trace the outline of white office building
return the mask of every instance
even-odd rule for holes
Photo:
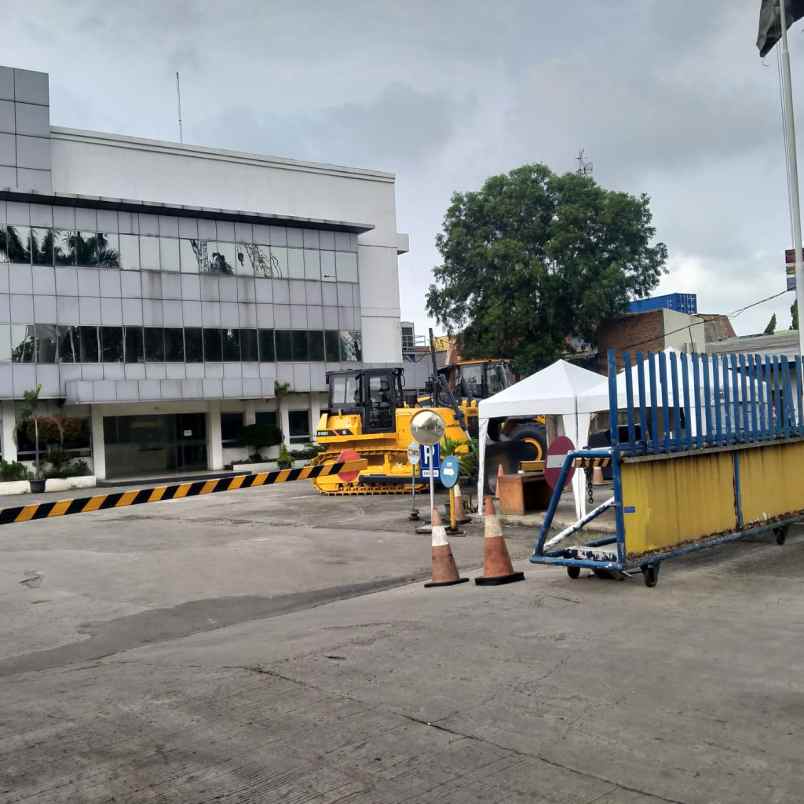
[[[99,479],[221,468],[249,452],[238,442],[239,426],[253,422],[276,423],[288,445],[310,442],[325,397],[327,371],[364,365],[401,365],[401,345],[397,258],[407,251],[407,236],[397,233],[394,176],[388,173],[50,126],[48,74],[0,67],[0,397],[2,409],[2,455],[7,460],[30,458],[31,442],[18,427],[23,393],[41,386],[40,395],[66,450],[89,457]]]

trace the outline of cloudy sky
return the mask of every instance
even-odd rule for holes
[[[50,2],[10,0],[6,5],[3,64],[50,71],[53,124],[177,140],[174,72],[182,72],[185,142],[390,170],[397,174],[399,230],[411,234],[411,254],[400,258],[402,317],[414,320],[420,332],[427,324],[423,295],[438,257],[433,244],[452,191],[477,189],[485,177],[537,160],[560,172],[574,169],[579,148],[584,148],[603,186],[651,196],[658,237],[669,245],[670,260],[661,291],[697,292],[701,311],[726,313],[785,288],[783,251],[790,241],[775,50],[762,62],[754,46],[760,0],[499,0],[495,4],[476,0],[352,0],[282,3],[271,0],[139,0],[65,0]],[[787,329],[793,293],[734,318],[738,333],[761,331],[773,312]],[[790,29],[795,88],[804,93],[804,25]]]

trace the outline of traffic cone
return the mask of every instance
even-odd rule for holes
[[[459,483],[454,486],[454,501],[456,516],[456,521],[458,525],[466,524],[471,521],[468,516],[467,518],[460,486]]]
[[[524,580],[524,573],[514,571],[491,495],[484,498],[484,565],[483,576],[476,577],[475,581],[477,585],[499,585]]]
[[[433,508],[431,525],[432,537],[432,580],[423,585],[427,588],[455,585],[469,580],[460,576],[452,552],[446,537],[446,532],[442,522],[441,517],[437,510]]]

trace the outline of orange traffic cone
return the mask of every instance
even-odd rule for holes
[[[524,573],[514,571],[491,495],[484,498],[484,567],[483,576],[476,577],[475,581],[477,585],[499,585],[524,580]]]
[[[441,517],[437,510],[433,508],[431,525],[432,539],[432,580],[423,585],[427,588],[454,585],[468,581],[468,579],[460,577],[452,552],[447,540],[445,528],[442,522]]]
[[[458,525],[465,524],[471,521],[466,515],[460,485],[459,483],[454,486],[454,501],[456,521]]]

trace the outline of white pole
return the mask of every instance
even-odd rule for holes
[[[429,456],[428,460],[430,468],[430,514],[431,528],[433,521],[433,516],[435,508],[434,497],[434,446],[428,446]]]
[[[788,45],[785,0],[779,0],[781,31],[781,38],[783,109],[786,134],[788,177],[791,211],[793,244],[795,252],[796,297],[800,319],[799,324],[799,345],[800,355],[804,356],[804,327],[800,318],[804,313],[804,264],[802,260],[802,240],[796,139],[790,62]]]
[[[180,143],[183,143],[183,127],[182,116],[181,101],[180,78],[178,70],[176,74],[177,106],[178,110],[178,123]]]

